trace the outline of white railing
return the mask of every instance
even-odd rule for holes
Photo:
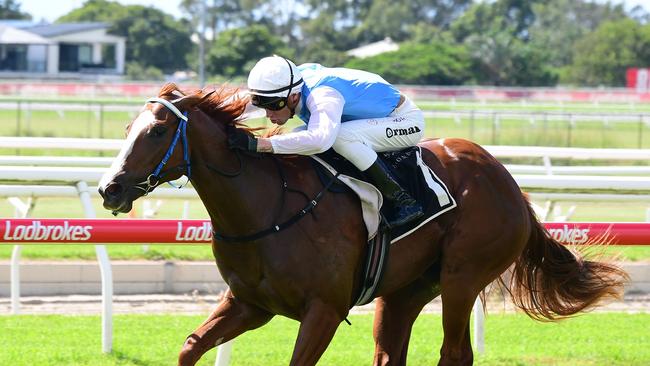
[[[519,186],[525,189],[531,189],[540,188],[562,190],[568,189],[583,190],[617,190],[650,191],[650,177],[608,176],[549,175],[529,175],[522,174],[513,176]],[[0,180],[23,181],[44,181],[73,182],[83,181],[92,182],[98,182],[105,171],[105,168],[72,167],[37,167],[15,166],[0,166]]]
[[[511,174],[528,174],[591,175],[650,175],[650,166],[574,166],[576,165],[569,166],[537,165],[505,164],[505,166]],[[0,166],[36,166],[59,167],[109,167],[113,160],[111,157],[90,157],[68,156],[24,156],[0,155]]]
[[[530,111],[512,111],[497,109],[483,109],[441,111],[423,109],[425,117],[451,119],[456,121],[467,120],[484,120],[501,121],[505,120],[524,121],[530,122],[531,124],[549,122],[563,122],[572,124],[578,122],[601,122],[606,124],[623,122],[624,123],[646,124],[650,123],[650,113],[634,112],[597,112],[571,111],[542,111],[538,112]]]
[[[0,147],[5,148],[23,148],[46,149],[76,150],[95,151],[118,151],[123,143],[123,140],[113,139],[87,138],[76,138],[32,137],[0,137]]]

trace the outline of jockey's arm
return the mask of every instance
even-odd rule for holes
[[[289,154],[310,155],[326,151],[332,146],[337,136],[340,127],[343,108],[345,101],[343,97],[339,92],[332,88],[323,86],[314,89],[308,97],[306,101],[306,105],[311,114],[306,130],[297,131],[265,138],[258,139],[257,151],[262,152],[271,152],[279,154]]]

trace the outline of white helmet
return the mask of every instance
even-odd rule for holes
[[[250,72],[248,78],[248,88],[250,93],[264,97],[280,97],[287,98],[289,95],[300,92],[303,82],[301,74],[293,62],[282,57],[275,55],[271,57],[266,57],[259,60]]]

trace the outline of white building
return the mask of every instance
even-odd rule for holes
[[[109,25],[105,23],[73,23],[51,24],[33,24],[24,22],[0,21],[0,77],[41,78],[79,78],[84,76],[115,75],[124,75],[126,38],[108,34]]]
[[[386,37],[385,39],[380,41],[368,44],[346,51],[348,55],[359,58],[364,58],[377,55],[386,52],[395,51],[399,49],[399,45],[393,41],[390,37]]]

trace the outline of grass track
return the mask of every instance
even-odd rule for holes
[[[100,318],[96,316],[0,316],[0,365],[173,365],[183,340],[204,318],[199,316],[158,316],[120,315],[115,317],[114,330],[114,352],[110,355],[101,355]],[[650,334],[647,330],[650,323],[650,314],[599,313],[586,315],[558,323],[537,323],[520,314],[489,314],[486,321],[486,355],[475,358],[478,365],[650,365]],[[284,318],[276,318],[266,326],[243,335],[234,344],[231,366],[255,365],[284,365],[288,363],[297,332],[298,323]],[[373,347],[372,334],[372,315],[351,315],[352,326],[342,324],[319,365],[345,366],[369,365],[372,360]],[[424,314],[419,317],[414,327],[409,353],[409,366],[436,364],[442,337],[440,315]],[[198,365],[214,365],[215,351],[210,351]]]

